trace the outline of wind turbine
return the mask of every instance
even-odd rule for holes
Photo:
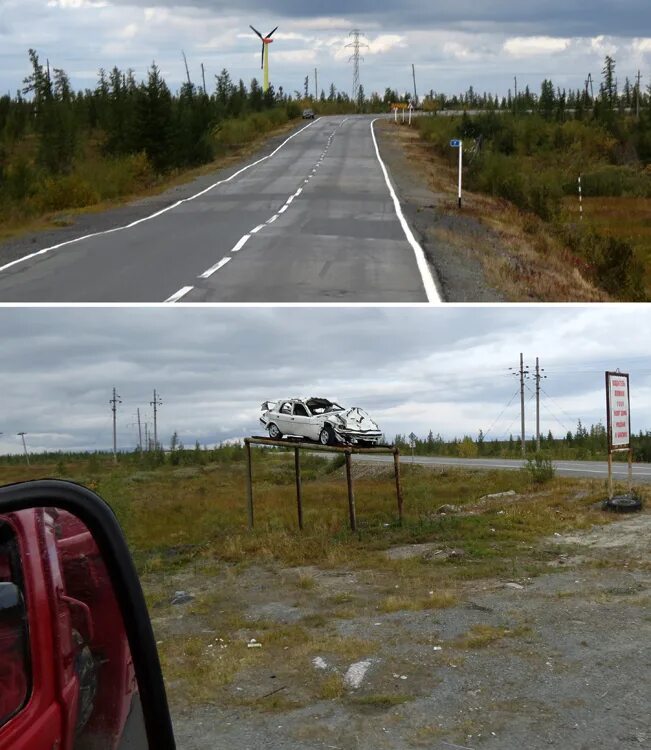
[[[259,31],[252,26],[249,26],[262,41],[263,46],[262,49],[262,68],[264,71],[264,76],[263,91],[265,94],[268,90],[270,85],[269,80],[269,45],[274,41],[272,38],[273,34],[277,31],[278,26],[265,37],[262,36]]]

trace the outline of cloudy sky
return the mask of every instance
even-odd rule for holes
[[[158,433],[166,446],[175,429],[188,447],[258,433],[259,406],[263,400],[300,396],[323,396],[367,409],[391,438],[398,432],[426,435],[430,428],[446,436],[476,435],[481,428],[493,439],[519,432],[518,380],[508,370],[518,367],[521,350],[530,366],[538,355],[545,370],[542,416],[543,428],[561,436],[580,419],[588,425],[605,419],[604,370],[618,368],[631,374],[633,430],[651,429],[651,354],[647,337],[651,326],[651,309],[621,306],[597,308],[369,309],[281,309],[0,309],[0,432],[0,453],[16,452],[21,448],[17,432],[26,431],[30,450],[102,449],[111,447],[111,387],[116,386],[123,402],[118,411],[119,443],[125,449],[137,445],[136,408],[150,421],[153,387],[162,395]],[[534,430],[533,380],[527,386],[528,434]]]
[[[250,23],[266,33],[279,24],[272,51],[272,82],[288,91],[302,89],[305,76],[319,67],[319,88],[327,88],[333,81],[339,90],[350,90],[352,83],[347,34],[354,26],[364,31],[367,45],[361,76],[367,92],[391,86],[402,91],[411,89],[411,63],[417,64],[420,92],[432,89],[452,93],[468,87],[505,94],[517,75],[520,83],[538,90],[540,81],[547,76],[563,87],[582,87],[589,71],[598,79],[605,54],[615,55],[621,82],[640,68],[649,81],[651,62],[650,8],[648,0],[496,0],[489,3],[475,0],[327,0],[62,0],[0,0],[0,91],[15,91],[28,71],[27,49],[33,47],[53,64],[68,71],[77,87],[93,86],[98,67],[133,67],[140,78],[154,58],[173,87],[177,87],[184,77],[181,49],[187,54],[195,82],[200,80],[200,64],[204,61],[210,77],[226,66],[235,79],[259,76],[259,43],[248,27]]]

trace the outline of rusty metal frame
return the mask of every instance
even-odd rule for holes
[[[258,445],[285,448],[293,448],[294,456],[298,526],[301,532],[304,528],[303,511],[303,500],[300,455],[301,450],[316,452],[345,454],[346,481],[347,485],[349,522],[351,531],[357,532],[357,517],[352,472],[352,455],[376,454],[393,455],[397,506],[399,523],[402,524],[404,503],[400,470],[400,449],[394,446],[389,446],[369,448],[361,448],[353,446],[327,446],[299,441],[282,440],[260,437],[253,437],[244,439],[247,469],[246,474],[248,526],[251,531],[254,527],[253,463],[252,458],[251,445]]]

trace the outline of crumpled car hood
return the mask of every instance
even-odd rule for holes
[[[326,416],[336,416],[344,422],[342,426],[348,429],[358,431],[375,431],[380,430],[378,426],[370,417],[367,412],[359,408],[355,407],[341,412],[337,412],[333,415],[323,415]],[[334,419],[333,422],[338,422],[338,419]]]

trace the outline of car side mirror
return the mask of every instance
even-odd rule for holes
[[[126,540],[110,507],[89,489],[67,482],[47,480],[0,487],[0,747],[6,750],[53,747],[63,750],[128,748],[132,750],[175,750],[173,731],[157,649],[142,589]]]

